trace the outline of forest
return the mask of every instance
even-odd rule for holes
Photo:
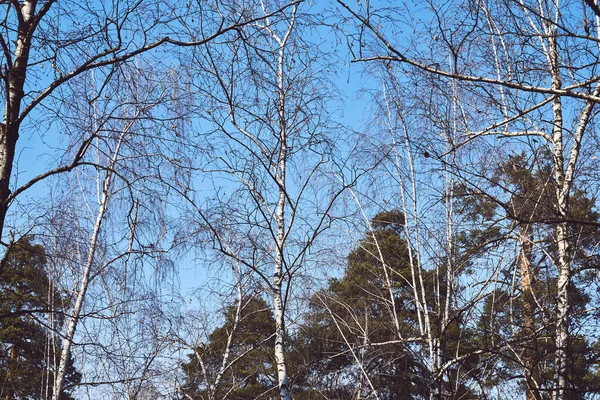
[[[596,129],[600,99],[600,5],[597,0],[435,0],[398,2],[383,0],[5,0],[0,2],[0,101],[5,105],[0,130],[0,400],[122,399],[127,400],[320,400],[514,400],[600,400],[600,133]]]

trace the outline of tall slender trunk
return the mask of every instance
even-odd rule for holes
[[[287,146],[287,124],[285,116],[284,64],[285,41],[281,41],[279,53],[277,77],[279,94],[278,114],[280,131],[279,143],[280,147],[276,169],[276,181],[279,193],[275,217],[277,229],[275,263],[273,278],[273,296],[276,328],[275,337],[275,352],[281,400],[287,400],[291,399],[285,356],[285,308],[282,289],[283,289],[285,226],[286,186]]]
[[[14,364],[17,358],[16,346],[13,344],[10,351],[6,369],[5,382],[11,384],[12,384],[13,374],[13,370]],[[11,400],[14,393],[11,393],[9,389],[5,396],[5,400]],[[6,385],[3,385],[3,389],[4,387]]]
[[[88,287],[89,287],[91,273],[94,263],[99,235],[106,210],[108,201],[108,192],[110,185],[110,177],[104,180],[104,190],[95,223],[84,269],[82,279],[75,303],[68,321],[67,330],[63,340],[62,349],[59,365],[55,381],[52,400],[58,400],[62,392],[67,367],[73,341]],[[108,172],[109,177],[112,174]]]
[[[570,306],[569,301],[570,268],[569,257],[569,247],[566,223],[560,223],[557,227],[558,265],[557,300],[556,346],[555,359],[556,379],[555,400],[564,400],[566,385],[567,363],[568,327],[568,314]]]
[[[537,347],[536,343],[534,318],[535,308],[535,303],[533,295],[533,286],[534,275],[531,264],[533,236],[530,226],[526,224],[521,227],[519,262],[521,281],[523,312],[523,335],[526,339],[523,354],[522,356],[526,383],[526,400],[534,400],[538,399],[534,378],[535,364],[535,350]]]
[[[285,221],[284,217],[285,205],[285,197],[284,186],[280,186],[280,191],[276,214],[277,233],[277,237],[275,261],[275,266],[273,278],[273,297],[276,327],[275,338],[275,354],[278,376],[280,395],[282,400],[290,400],[291,398],[285,358],[285,323],[284,318],[285,314],[285,310],[282,291],[283,283],[284,253],[283,254]],[[285,161],[280,160],[280,167],[285,171]],[[282,143],[282,153],[285,153],[285,147]],[[284,182],[285,173],[284,171],[282,181]]]
[[[285,355],[285,308],[283,290],[285,255],[284,251],[286,234],[285,217],[287,192],[286,179],[286,172],[288,152],[288,126],[286,112],[285,64],[285,55],[287,43],[291,33],[295,27],[295,19],[298,5],[294,5],[291,20],[284,36],[280,38],[270,27],[270,23],[268,19],[267,28],[273,39],[278,43],[277,76],[278,102],[277,108],[279,128],[279,152],[274,175],[278,190],[278,200],[274,218],[277,226],[275,257],[275,262],[272,287],[276,329],[275,334],[275,354],[281,400],[292,400]]]
[[[555,373],[554,400],[564,400],[565,394],[567,355],[566,350],[568,339],[568,325],[570,265],[568,254],[569,250],[566,222],[557,223],[556,242],[558,249],[558,256],[557,265],[558,269],[557,292],[557,314],[555,338],[556,345],[555,356]],[[553,160],[555,172],[557,207],[559,217],[566,218],[568,213],[568,200],[570,189],[570,180],[565,178],[563,132],[563,117],[561,97],[555,96],[552,102],[554,123],[552,135],[553,153]],[[559,66],[558,48],[555,28],[550,23],[547,30],[548,38],[548,59],[552,81],[552,88],[557,90],[562,88]]]

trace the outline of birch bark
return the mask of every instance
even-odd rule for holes
[[[275,176],[276,181],[279,192],[276,210],[274,215],[277,229],[275,256],[275,262],[272,288],[275,319],[276,324],[275,341],[275,355],[277,367],[280,395],[282,400],[291,400],[291,395],[285,353],[285,307],[283,289],[283,276],[285,272],[285,235],[286,227],[285,223],[286,201],[288,190],[286,183],[286,175],[288,151],[288,138],[286,110],[286,96],[284,68],[287,41],[294,28],[297,6],[295,6],[292,13],[292,17],[286,33],[280,38],[269,28],[271,35],[279,43],[279,54],[277,62],[277,73],[279,132],[279,153]]]
[[[597,73],[595,69],[598,64],[597,39],[589,30],[591,25],[599,26],[597,17],[594,25],[587,19],[578,33],[566,26],[575,26],[581,17],[581,9],[565,5],[557,1],[541,2],[528,2],[520,0],[504,4],[478,3],[475,12],[468,11],[453,13],[442,6],[433,9],[432,27],[435,33],[426,32],[423,37],[430,37],[430,54],[412,49],[397,43],[392,35],[386,35],[386,29],[374,22],[376,14],[369,4],[355,6],[349,2],[336,0],[359,25],[361,41],[356,60],[394,62],[401,64],[408,71],[412,70],[461,83],[471,90],[476,86],[481,89],[480,94],[494,92],[493,108],[486,128],[470,133],[467,126],[463,142],[453,144],[452,152],[478,138],[492,135],[497,138],[525,137],[533,143],[532,148],[547,148],[551,151],[555,186],[553,209],[557,218],[549,223],[554,230],[554,237],[557,253],[553,261],[557,271],[556,280],[557,284],[554,335],[554,378],[551,392],[554,400],[563,400],[570,395],[571,387],[567,376],[570,312],[570,295],[573,270],[568,221],[571,213],[570,201],[583,138],[590,127],[594,106],[598,101]],[[521,284],[526,297],[530,286],[531,270],[523,254],[520,259],[522,279]],[[443,58],[430,55],[450,51],[460,62],[459,68],[444,68]],[[496,58],[496,69],[486,69],[490,53]],[[590,56],[584,60],[575,60],[575,54],[581,50]],[[476,40],[492,37],[491,48]],[[597,1],[592,1],[582,5],[584,13],[589,5],[594,11]],[[475,44],[485,50],[476,56],[471,46]],[[525,58],[536,58],[531,62],[541,67],[531,69]],[[473,107],[473,113],[485,114],[485,108]],[[531,331],[531,320],[525,319],[525,331]],[[578,75],[571,72],[577,68],[586,72]],[[517,51],[511,46],[518,43],[522,47]],[[503,51],[498,53],[496,43],[500,43]],[[532,360],[525,359],[525,365],[530,366]],[[522,253],[528,253],[526,242]],[[483,11],[484,19],[480,19],[479,11]],[[502,102],[497,101],[498,91]],[[520,123],[527,127],[522,131]],[[501,115],[500,121],[493,121]],[[472,176],[479,176],[477,170]]]

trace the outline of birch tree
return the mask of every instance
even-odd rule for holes
[[[56,207],[46,214],[48,222],[45,233],[54,245],[52,251],[57,271],[61,271],[57,282],[66,286],[71,298],[62,330],[62,352],[57,363],[57,372],[54,383],[53,398],[58,399],[63,388],[67,363],[78,338],[87,337],[76,333],[82,324],[87,328],[83,331],[92,336],[83,342],[98,344],[103,353],[116,347],[121,356],[114,355],[105,360],[119,362],[120,357],[126,357],[126,347],[135,347],[133,330],[125,333],[119,330],[133,311],[128,307],[144,309],[141,299],[153,301],[140,282],[144,270],[154,263],[163,263],[162,268],[168,267],[162,246],[167,234],[161,203],[167,199],[157,186],[160,161],[169,153],[162,141],[171,139],[170,131],[163,135],[153,132],[161,127],[156,123],[156,112],[160,111],[164,121],[169,119],[161,109],[168,94],[167,84],[150,73],[144,74],[140,64],[128,68],[123,64],[113,75],[114,81],[99,86],[110,96],[98,96],[98,82],[94,73],[84,74],[78,79],[71,81],[70,87],[77,96],[64,112],[64,116],[76,117],[78,122],[69,128],[73,151],[87,147],[79,162],[83,165],[74,175],[63,175],[51,193]],[[126,384],[141,377],[128,377],[130,371],[121,371],[118,379]],[[84,360],[75,360],[86,365],[85,374],[88,379],[94,369]],[[114,331],[107,335],[101,324],[106,319]],[[102,354],[93,362],[99,367],[104,363]],[[129,344],[118,347],[122,340],[132,340]],[[137,326],[143,326],[143,318],[137,317]],[[148,344],[151,336],[149,331],[144,337]],[[97,314],[105,317],[98,319],[88,317]],[[149,370],[147,366],[140,369],[143,375]],[[103,381],[108,384],[113,378],[104,377]],[[90,345],[87,354],[91,354],[94,346]],[[129,359],[132,369],[138,367]],[[154,358],[149,355],[143,363]],[[111,364],[109,371],[118,368]]]
[[[388,292],[385,298],[394,312],[389,316],[396,326],[395,334],[387,339],[390,343],[403,344],[412,350],[419,361],[424,397],[435,399],[456,396],[477,397],[486,392],[483,379],[488,361],[485,352],[475,346],[479,333],[476,327],[478,315],[499,266],[486,259],[475,279],[473,257],[460,242],[461,230],[467,230],[456,205],[457,175],[456,169],[460,162],[459,154],[444,154],[457,134],[460,123],[455,120],[456,97],[430,93],[428,100],[412,96],[413,88],[404,86],[397,76],[397,71],[391,65],[371,69],[383,88],[372,97],[374,102],[373,121],[364,137],[365,142],[361,147],[362,158],[376,165],[363,179],[364,186],[352,191],[354,199],[361,212],[374,249],[370,251],[380,268],[389,270],[386,275]],[[387,249],[388,241],[379,239],[376,233],[392,212],[381,212],[391,207],[403,216],[397,232],[407,244],[406,264],[410,266],[403,275],[391,268],[394,259]],[[408,318],[401,316],[409,310],[412,314],[413,331],[409,334],[402,329]],[[393,300],[401,294],[400,285],[390,283],[397,279],[403,282],[402,289],[411,292],[401,295],[405,300]],[[421,84],[435,86],[437,80],[421,77]],[[372,222],[366,216],[377,213]]]
[[[236,29],[249,22],[240,10],[232,10],[233,3],[191,3],[184,7],[176,7],[166,2],[150,2],[142,1],[135,3],[116,1],[109,4],[91,4],[72,1],[68,2],[27,0],[2,3],[3,17],[0,23],[0,55],[4,69],[2,73],[3,90],[0,98],[4,105],[4,115],[0,135],[0,237],[4,244],[11,244],[4,228],[8,209],[22,192],[51,175],[72,170],[79,165],[83,154],[75,152],[72,159],[52,168],[33,170],[27,166],[32,177],[25,183],[14,180],[15,155],[18,146],[32,131],[53,147],[56,136],[45,132],[55,130],[54,113],[70,100],[63,97],[61,93],[65,84],[88,71],[97,70],[97,76],[110,80],[116,65],[132,59],[143,53],[157,55],[164,45],[193,46],[204,44],[225,33]],[[185,27],[186,20],[200,21],[192,36]],[[160,64],[158,56],[155,60],[157,68]]]
[[[206,136],[213,150],[203,171],[212,175],[217,195],[207,199],[196,193],[188,195],[200,217],[199,224],[213,236],[215,248],[253,271],[271,297],[275,322],[274,354],[277,368],[279,393],[283,400],[293,398],[286,358],[286,327],[287,311],[294,293],[293,281],[306,269],[316,251],[318,238],[330,225],[332,208],[343,187],[328,192],[327,167],[334,143],[329,116],[324,103],[330,97],[325,88],[330,86],[322,73],[326,65],[326,57],[301,37],[309,29],[307,15],[301,13],[300,4],[295,4],[277,15],[266,17],[266,10],[273,7],[270,2],[260,2],[264,10],[258,16],[265,19],[258,23],[247,25],[240,33],[241,40],[231,40],[227,47],[210,46],[206,53],[195,53],[193,59],[194,83],[204,110],[201,117],[210,121],[212,132]],[[232,253],[230,247],[244,249]]]
[[[360,34],[351,37],[357,42],[355,57],[356,61],[379,61],[397,64],[401,71],[439,77],[449,84],[453,82],[475,97],[462,97],[459,115],[465,124],[449,151],[483,142],[493,149],[493,138],[502,138],[516,149],[529,140],[537,148],[546,148],[552,155],[554,188],[553,199],[554,215],[542,221],[554,225],[557,251],[554,261],[556,268],[556,315],[554,335],[555,349],[553,398],[564,399],[572,388],[567,378],[570,308],[569,295],[574,277],[572,264],[573,244],[568,232],[573,186],[578,174],[589,160],[584,144],[589,137],[595,116],[594,108],[599,92],[596,70],[598,63],[598,16],[593,13],[595,3],[572,3],[511,1],[503,3],[467,2],[450,6],[432,2],[428,4],[430,12],[424,21],[403,21],[399,19],[401,8],[389,9],[378,14],[373,3],[357,7],[341,0],[337,4],[357,24]],[[414,29],[415,35],[402,44],[394,34],[399,29]],[[480,172],[474,169],[462,171],[468,176],[478,177]],[[411,40],[417,40],[423,45],[411,47]],[[480,115],[475,120],[466,115]],[[447,91],[448,86],[440,86],[440,90]]]

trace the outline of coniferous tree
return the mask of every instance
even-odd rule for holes
[[[62,318],[61,313],[65,300],[49,278],[46,269],[46,255],[43,246],[34,244],[32,238],[24,237],[11,248],[4,270],[0,274],[0,398],[7,400],[47,399],[51,397],[55,370],[55,362],[60,356],[60,350],[53,346],[51,338],[55,333],[49,330],[48,319],[53,319],[59,326]],[[69,363],[67,377],[67,388],[60,398],[64,400],[72,399],[70,390],[81,381],[81,374],[74,368],[72,358]]]
[[[308,363],[304,377],[302,399],[322,398],[322,394],[334,399],[372,398],[374,391],[380,399],[423,399],[429,397],[429,368],[421,352],[424,344],[423,339],[419,334],[414,295],[411,286],[411,274],[407,242],[401,236],[404,216],[398,209],[377,214],[372,221],[372,228],[348,256],[346,271],[341,278],[331,280],[327,288],[316,293],[311,300],[310,312],[296,340],[296,351],[301,352]],[[446,383],[444,391],[464,399],[477,399],[462,382],[456,368],[448,368],[444,375]],[[457,354],[461,335],[458,318],[438,335],[444,343],[449,354]],[[423,271],[431,300],[429,304],[433,304],[435,271]],[[461,364],[464,371],[475,371],[474,365],[477,359],[466,357]],[[468,341],[463,341],[460,351],[468,352],[470,348]],[[388,270],[388,277],[384,271],[384,265]],[[390,292],[395,299],[390,301]]]
[[[271,391],[277,386],[277,378],[273,356],[271,351],[274,339],[275,323],[268,304],[263,299],[255,297],[244,297],[241,301],[241,307],[238,315],[238,305],[229,305],[225,311],[225,323],[210,334],[207,342],[195,348],[193,353],[188,355],[189,361],[182,366],[185,377],[185,383],[182,390],[185,399],[219,399],[248,400],[260,398],[272,398],[276,392]],[[229,352],[225,362],[227,367],[222,369],[225,352]],[[217,382],[216,376],[221,373],[222,377]]]
[[[555,225],[551,222],[559,218],[553,199],[555,190],[549,154],[541,152],[532,160],[523,153],[513,155],[494,169],[491,183],[504,189],[508,196],[505,201],[479,190],[461,188],[462,213],[479,227],[461,234],[461,242],[467,253],[484,253],[489,246],[511,238],[515,239],[518,255],[514,262],[514,268],[503,272],[503,290],[498,290],[486,302],[480,322],[482,345],[498,355],[496,374],[491,384],[516,378],[520,380],[528,400],[549,399],[554,377],[554,358],[556,343],[552,338],[556,315],[555,307],[557,286],[554,276],[554,264],[558,253],[555,240]],[[599,391],[600,382],[597,370],[599,358],[593,340],[577,332],[590,317],[585,310],[591,300],[585,289],[586,275],[576,273],[592,269],[598,258],[589,256],[600,237],[599,227],[577,221],[600,221],[600,214],[593,209],[595,201],[582,190],[575,186],[571,199],[568,230],[574,276],[569,290],[570,312],[570,338],[567,344],[568,354],[565,377],[571,389],[565,395],[565,399],[584,399],[586,393]],[[519,279],[519,285],[513,285],[515,271]],[[499,345],[512,343],[498,352]],[[498,221],[508,221],[504,225]]]

